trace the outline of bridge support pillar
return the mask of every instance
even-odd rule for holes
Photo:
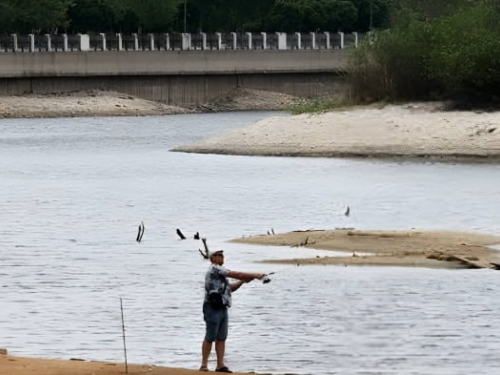
[[[326,48],[328,51],[331,47],[331,39],[330,32],[324,32],[326,39],[325,49]]]
[[[123,49],[123,41],[121,32],[116,34],[117,38],[117,49],[118,51],[122,51]]]
[[[199,34],[201,35],[202,43],[201,48],[202,50],[206,50],[207,48],[207,37],[206,33],[202,32]]]
[[[165,50],[170,50],[170,37],[169,33],[165,33],[164,35],[165,37],[165,46],[164,44]]]
[[[154,51],[155,49],[155,43],[154,34],[151,33],[147,36],[149,36],[149,49],[150,51]]]
[[[262,38],[262,49],[265,50],[267,49],[267,33],[265,32],[261,32]]]
[[[302,49],[301,40],[301,34],[300,32],[296,32],[295,34],[297,43],[297,49]]]
[[[220,32],[216,32],[218,33],[215,33],[217,40],[217,49],[220,50],[222,49],[222,34]]]
[[[311,40],[311,47],[312,49],[316,49],[316,33],[314,32],[310,32]]]
[[[69,50],[68,43],[68,38],[67,34],[64,34],[62,35],[63,39],[63,51],[65,51],[65,52]]]
[[[251,32],[247,32],[246,34],[247,38],[247,47],[250,51],[253,47],[252,42],[252,34]]]
[[[182,50],[190,50],[191,48],[191,34],[187,33],[182,33]]]
[[[278,42],[278,50],[286,50],[287,48],[287,34],[282,32],[277,32]]]
[[[30,52],[34,52],[35,51],[35,47],[34,34],[29,34],[29,50]]]
[[[78,34],[79,42],[79,50],[82,51],[90,51],[90,39],[88,34]]]
[[[237,36],[236,32],[231,32],[232,40],[232,49],[235,50],[237,49]]]
[[[134,51],[138,51],[139,50],[138,35],[137,33],[132,33],[134,44]]]
[[[48,52],[52,51],[51,36],[50,34],[45,34],[46,41],[47,45],[47,52]]]
[[[102,45],[102,51],[106,51],[107,50],[106,35],[105,33],[100,33]]]
[[[17,52],[18,50],[18,39],[17,34],[11,34],[13,47],[13,52]]]

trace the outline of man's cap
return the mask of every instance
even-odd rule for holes
[[[216,250],[210,253],[210,259],[213,255],[214,256],[218,254],[223,254],[223,250]]]

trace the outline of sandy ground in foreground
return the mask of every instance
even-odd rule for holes
[[[500,237],[496,236],[473,233],[438,231],[376,231],[340,229],[336,230],[319,230],[297,231],[281,234],[256,236],[231,240],[232,242],[262,245],[301,247],[348,253],[329,256],[303,259],[291,259],[270,262],[274,263],[337,265],[347,266],[351,265],[366,266],[404,266],[438,268],[496,268],[491,264],[500,262],[500,252],[488,246],[500,244]]]
[[[227,154],[277,156],[352,157],[392,157],[415,158],[436,158],[448,160],[467,159],[478,159],[494,161],[500,160],[500,112],[444,111],[442,103],[411,103],[413,104],[357,107],[320,114],[306,114],[295,116],[278,116],[265,119],[245,127],[225,132],[193,144],[177,147],[174,151]]]
[[[126,374],[124,363],[116,364],[118,363],[97,362],[74,360],[56,360],[29,358],[6,355],[0,355],[0,375],[122,375]],[[136,365],[128,364],[128,375],[187,375],[204,374],[197,370],[193,370],[177,368],[170,368],[147,365]]]

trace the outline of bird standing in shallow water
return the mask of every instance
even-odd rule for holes
[[[349,216],[350,214],[350,208],[348,205],[347,208],[345,212],[345,216]]]

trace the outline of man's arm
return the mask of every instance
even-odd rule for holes
[[[243,282],[249,282],[254,280],[255,279],[261,280],[266,275],[262,273],[250,273],[234,271],[228,271],[227,276],[231,278],[237,279]]]

